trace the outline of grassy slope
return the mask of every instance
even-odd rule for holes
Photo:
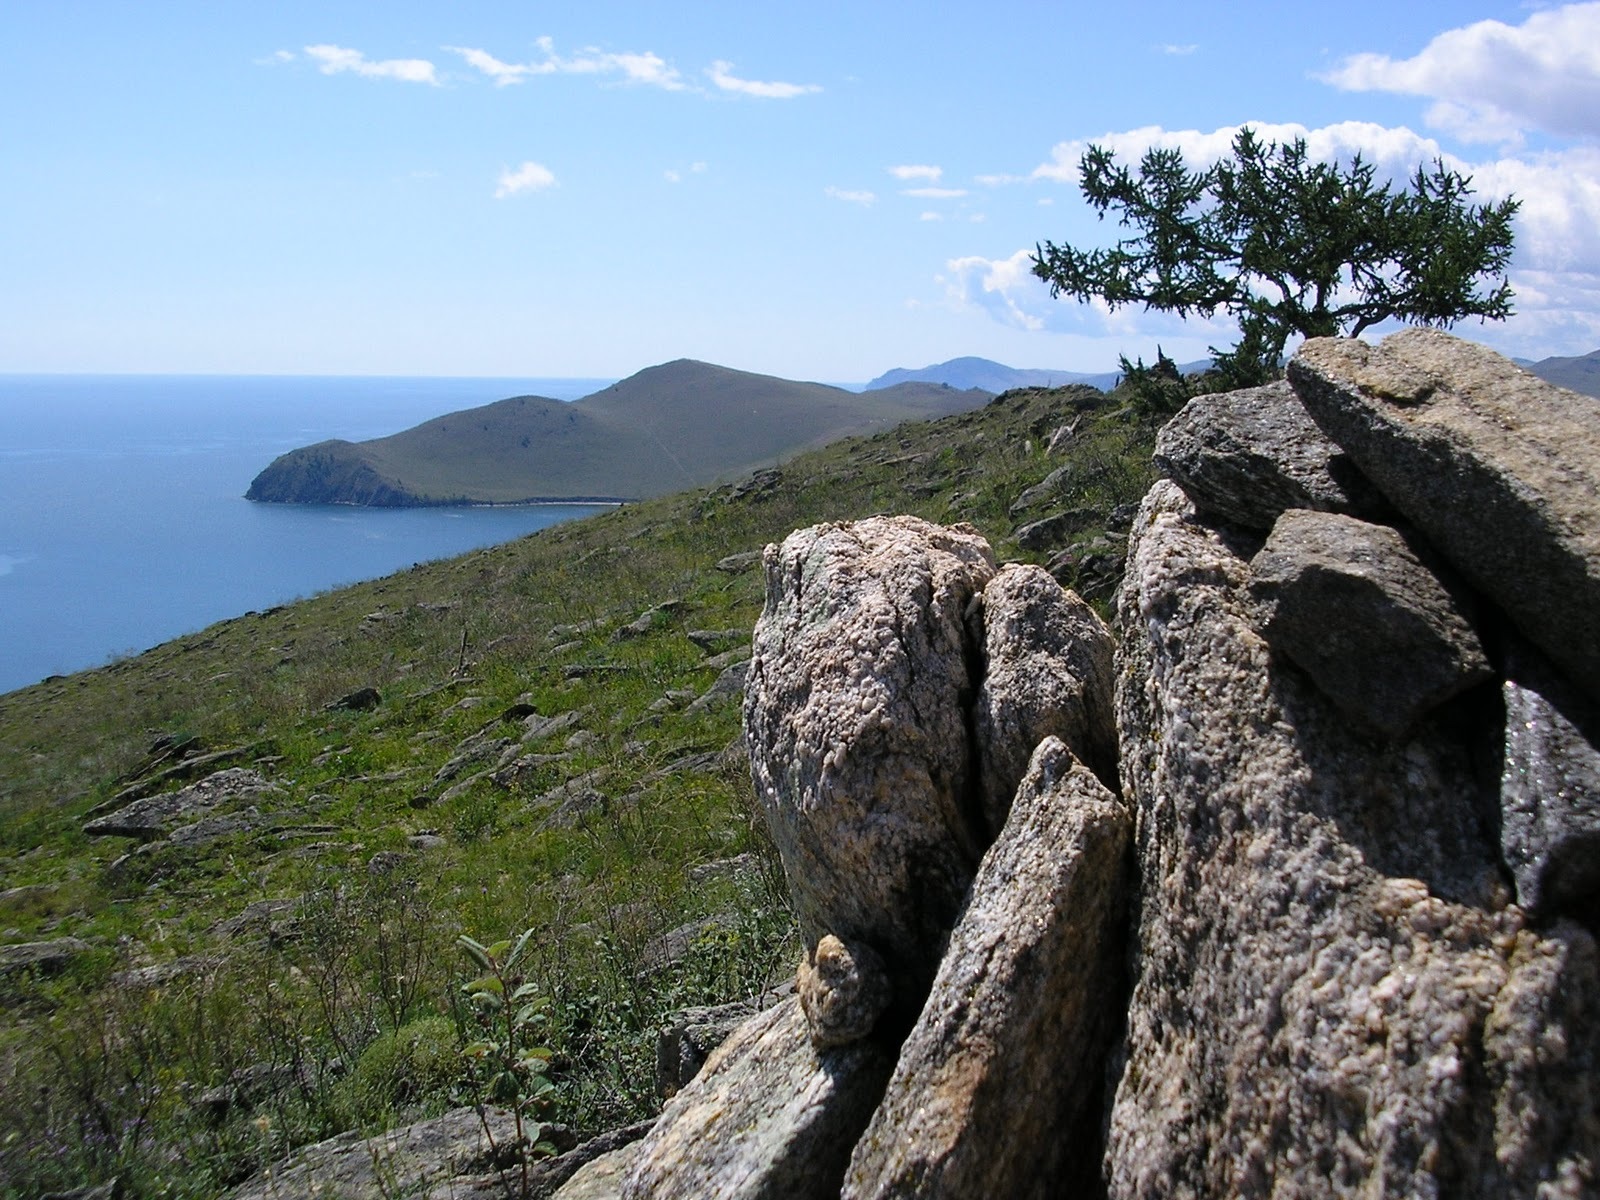
[[[490,940],[529,926],[538,929],[535,976],[550,1000],[549,1040],[559,1053],[557,1117],[591,1129],[650,1110],[653,1030],[673,1005],[745,995],[788,965],[783,889],[752,819],[735,702],[692,713],[682,703],[718,678],[688,630],[749,630],[762,602],[759,566],[732,574],[715,565],[813,522],[897,511],[975,523],[1003,557],[1018,557],[1008,505],[1062,462],[1071,464],[1058,507],[1108,511],[1144,492],[1150,439],[1094,392],[1012,393],[980,410],[832,445],[737,485],[670,496],[273,610],[224,622],[110,666],[0,695],[0,943],[76,935],[94,948],[60,979],[0,981],[0,1094],[29,1098],[0,1110],[0,1196],[21,1195],[120,1174],[131,1194],[207,1194],[298,1142],[466,1097],[450,1048],[443,1077],[368,1068],[392,1031],[453,1010],[456,933]],[[206,750],[236,746],[284,790],[264,806],[279,826],[226,838],[191,856],[121,858],[129,844],[79,833],[85,814],[111,796],[158,736],[195,737]],[[532,748],[553,753],[507,787],[482,781],[447,799],[436,775],[474,734],[518,734],[499,714],[519,700],[547,715],[576,714],[576,728]],[[266,940],[217,932],[216,922],[259,900],[301,899],[295,935]],[[261,1062],[281,1072],[255,1105],[203,1120],[192,1097]],[[600,769],[600,805],[563,824],[538,803],[552,788]],[[663,932],[717,914],[679,963],[644,977],[639,970]],[[110,984],[119,969],[198,958],[204,968],[152,989]],[[383,704],[369,712],[327,712],[329,702],[367,684],[382,690]],[[1081,409],[1092,410],[1065,456],[1044,454],[1049,435]],[[625,638],[617,632],[667,600],[680,602]],[[411,956],[400,971],[380,951],[388,938]],[[337,1079],[321,1067],[337,1060],[357,1069]],[[431,831],[443,842],[420,849],[408,839]]]
[[[573,497],[636,498],[701,486],[843,436],[885,429],[904,420],[970,410],[988,396],[918,384],[859,395],[821,384],[795,382],[684,360],[648,369],[571,405],[539,397],[518,397],[436,418],[401,433],[363,443],[329,442],[281,455],[252,486],[253,499],[332,499],[360,503],[432,502],[465,499],[494,502]]]

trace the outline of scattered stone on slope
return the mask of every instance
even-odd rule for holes
[[[1030,550],[1047,550],[1061,546],[1072,534],[1088,527],[1099,520],[1101,514],[1088,509],[1073,509],[1055,513],[1019,526],[1014,531],[1014,537],[1020,547]]]
[[[993,1196],[1017,1200],[1097,1191],[1104,1064],[1125,998],[1122,965],[1128,846],[1132,835],[1132,814],[1053,736],[1041,742],[1018,792],[1005,828],[982,862],[923,1012],[903,1047],[884,1099],[854,1152],[843,1194],[848,1200]]]
[[[821,1052],[814,1048],[798,1000],[791,998],[745,1022],[711,1057],[696,1078],[667,1102],[655,1127],[646,1136],[620,1194],[627,1200],[836,1200],[851,1148],[878,1102],[893,1064],[891,1054],[871,1038]]]
[[[1594,698],[1600,699],[1600,642],[1594,616],[1600,608],[1600,409],[1595,400],[1547,384],[1490,350],[1433,330],[1411,329],[1392,335],[1377,348],[1349,339],[1314,339],[1306,342],[1288,366],[1289,378],[1312,416],[1399,511],[1419,528],[1462,575],[1502,607],[1515,625]]]
[[[705,668],[721,671],[733,666],[747,662],[752,652],[751,646],[747,643],[707,658],[703,664]],[[740,684],[742,692],[742,678]]]
[[[207,931],[216,937],[232,938],[251,933],[265,933],[272,941],[280,941],[294,936],[298,929],[301,900],[296,898],[276,898],[251,902],[236,916],[218,921]]]
[[[991,550],[969,527],[942,528],[911,517],[879,518],[800,530],[766,552],[766,602],[755,631],[744,710],[755,791],[787,873],[804,943],[811,948],[825,933],[870,944],[883,955],[895,984],[908,983],[900,1002],[918,1006],[985,843],[967,730],[968,710],[978,684],[976,654],[964,635],[965,615],[996,570]]]
[[[756,566],[761,564],[763,553],[760,549],[732,554],[724,557],[715,564],[715,568],[722,572],[730,574],[740,574]]]
[[[1286,380],[1261,387],[1195,397],[1158,432],[1154,459],[1157,468],[1181,487],[1201,512],[1261,533],[1271,529],[1280,514],[1289,509],[1308,509],[1372,517],[1383,507],[1373,487],[1362,478],[1342,450],[1317,427]]]
[[[1501,836],[1506,860],[1515,878],[1519,902],[1540,917],[1562,912],[1581,917],[1595,928],[1600,888],[1600,708],[1568,683],[1530,646],[1514,644],[1508,653],[1508,676],[1504,683],[1506,737],[1501,798]]]
[[[377,708],[381,703],[381,694],[375,687],[364,686],[345,695],[325,706],[326,711],[367,711]]]
[[[91,949],[86,942],[71,936],[49,940],[0,945],[0,978],[30,972],[48,975],[58,974],[75,959]]]
[[[974,711],[974,736],[980,761],[980,785],[988,840],[998,834],[1035,748],[1047,736],[1058,736],[1109,788],[1117,789],[1117,734],[1114,719],[1113,639],[1107,626],[1079,596],[1063,589],[1042,567],[1008,563],[983,589],[981,611],[984,672]]]
[[[179,790],[135,800],[112,812],[89,821],[81,828],[87,836],[120,836],[152,841],[165,837],[181,826],[203,817],[224,806],[245,806],[281,796],[281,790],[258,772],[247,768],[228,768]]]
[[[656,1054],[656,1093],[663,1099],[670,1099],[697,1075],[711,1054],[739,1027],[759,1011],[755,1001],[742,1000],[720,1005],[687,1007],[674,1014],[658,1035]]]
[[[1481,819],[1483,780],[1472,752],[1489,730],[1428,724],[1403,746],[1370,742],[1298,674],[1277,670],[1253,620],[1246,564],[1195,513],[1174,484],[1160,482],[1146,498],[1119,603],[1118,698],[1125,788],[1136,811],[1139,908],[1127,1029],[1110,1120],[1106,1162],[1111,1196],[1576,1196],[1594,1185],[1600,1134],[1596,1033],[1600,1031],[1600,963],[1593,937],[1569,921],[1535,933],[1501,884],[1498,839]]]
[[[458,1176],[508,1165],[507,1161],[495,1162],[494,1147],[515,1147],[515,1125],[511,1114],[501,1109],[486,1109],[489,1137],[476,1109],[463,1108],[367,1139],[354,1130],[303,1148],[225,1193],[226,1200],[273,1200],[324,1195],[345,1200],[384,1200],[418,1194],[422,1189]]]
[[[250,744],[197,755],[190,755],[155,774],[138,779],[86,813],[86,818],[92,820],[121,809],[133,801],[153,795],[173,783],[194,778],[225,762],[257,757],[260,744]]]
[[[1423,713],[1490,676],[1489,664],[1456,588],[1447,587],[1423,562],[1395,529],[1332,513],[1293,509],[1282,513],[1250,565],[1250,591],[1264,604],[1263,627],[1267,641],[1310,675],[1320,689],[1348,713],[1386,737],[1397,738],[1409,730]]]
[[[623,1170],[637,1155],[638,1143],[654,1122],[649,1120],[602,1133],[551,1158],[538,1159],[528,1164],[525,1194],[521,1164],[515,1164],[503,1170],[477,1175],[448,1177],[432,1184],[425,1200],[552,1200],[555,1196],[568,1200],[616,1200]],[[544,1136],[560,1147],[569,1141],[560,1136],[565,1127],[546,1125]]]
[[[744,693],[749,666],[748,658],[744,658],[723,667],[718,677],[706,691],[686,707],[685,713],[695,714],[737,699]]]
[[[686,639],[708,654],[717,653],[747,643],[751,632],[745,628],[718,630],[690,630],[685,633]]]
[[[1066,484],[1074,475],[1078,469],[1075,463],[1069,462],[1054,469],[1039,482],[1020,493],[1010,506],[1009,513],[1013,518],[1053,498],[1064,489]]]

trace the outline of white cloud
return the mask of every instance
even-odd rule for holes
[[[674,184],[682,182],[682,173],[675,169],[668,169],[663,172],[665,180]]]
[[[362,52],[334,45],[322,44],[304,47],[305,54],[319,62],[321,73],[332,75],[343,72],[350,72],[366,78],[383,78],[437,85],[436,69],[432,62],[419,59],[368,60]]]
[[[919,220],[923,222],[932,222],[941,221],[944,219],[942,214],[934,211],[924,211],[919,216]]]
[[[515,170],[507,169],[500,173],[494,199],[502,199],[525,192],[541,191],[556,185],[556,177],[548,168],[536,162],[527,161]]]
[[[864,206],[869,206],[875,203],[877,198],[876,194],[869,190],[846,190],[831,186],[824,188],[825,194],[831,198]]]
[[[997,187],[1026,182],[1029,176],[1006,174],[986,174],[976,176],[974,181],[982,186],[989,187]]]
[[[924,187],[902,190],[901,194],[913,197],[931,199],[946,199],[964,197],[968,192],[964,189],[957,189],[934,187]]]
[[[626,82],[654,86],[673,91],[684,90],[687,86],[678,71],[654,52],[634,53],[609,52],[589,47],[570,57],[557,55],[551,37],[540,37],[535,43],[543,57],[523,63],[505,62],[479,48],[448,46],[444,48],[463,57],[469,65],[494,81],[497,87],[518,84],[529,78],[557,74],[588,75],[621,75]]]
[[[943,174],[942,167],[933,165],[909,164],[888,167],[888,172],[896,178],[905,181],[921,179],[927,181],[931,184],[939,181]]]
[[[1198,44],[1186,44],[1160,43],[1154,48],[1160,53],[1171,56],[1186,56],[1194,54],[1198,48]]]
[[[1489,19],[1439,34],[1413,58],[1397,60],[1378,53],[1352,55],[1322,79],[1344,90],[1396,92],[1435,99],[1426,117],[1429,124],[1471,141],[1514,142],[1529,128],[1567,136],[1600,137],[1600,3],[1581,3],[1533,13],[1518,27]]]
[[[732,74],[734,64],[719,60],[706,69],[706,74],[719,89],[745,95],[769,99],[788,99],[823,90],[819,85],[755,81],[738,78]]]
[[[1126,306],[1113,312],[1100,298],[1083,305],[1051,298],[1046,284],[1032,274],[1032,249],[1022,249],[1001,260],[972,255],[947,261],[945,274],[938,279],[945,284],[947,300],[957,307],[977,307],[1002,323],[1031,332],[1052,332],[1115,337],[1131,344],[1134,339],[1198,339],[1204,344],[1222,344],[1236,337],[1236,327],[1225,318],[1183,320],[1168,313],[1143,311]]]

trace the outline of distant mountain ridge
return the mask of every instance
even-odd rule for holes
[[[1588,395],[1600,398],[1600,348],[1585,355],[1570,357],[1551,357],[1532,363],[1521,363],[1532,373],[1549,382]]]
[[[281,455],[255,478],[246,495],[254,501],[389,506],[641,499],[710,483],[838,438],[889,428],[906,420],[932,418],[981,407],[992,393],[914,382],[865,394],[816,383],[791,381],[688,360],[654,366],[572,403],[527,395],[441,416],[398,434],[359,443],[331,439]]]
[[[1065,370],[1013,368],[991,360],[967,355],[918,369],[897,368],[884,373],[864,386],[869,391],[914,382],[936,383],[961,388],[980,388],[997,394],[1014,388],[1031,387],[1054,387],[1082,384],[1109,391],[1115,386],[1122,376],[1120,371],[1088,373]],[[1179,370],[1186,375],[1205,370],[1210,366],[1209,358],[1180,364]]]
[[[981,357],[965,356],[917,369],[895,368],[877,377],[867,384],[865,390],[872,391],[914,382],[941,384],[956,388],[978,388],[996,394],[1018,387],[1052,387],[1080,383],[1104,389],[1112,388],[1120,372],[1085,373],[1062,370],[1013,368]]]

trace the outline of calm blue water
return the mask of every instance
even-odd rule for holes
[[[0,692],[108,661],[220,620],[440,557],[452,556],[597,511],[587,506],[388,510],[252,504],[241,498],[253,476],[280,453],[325,438],[367,439],[399,431],[446,412],[525,393],[575,400],[614,381],[558,379],[0,375]]]

